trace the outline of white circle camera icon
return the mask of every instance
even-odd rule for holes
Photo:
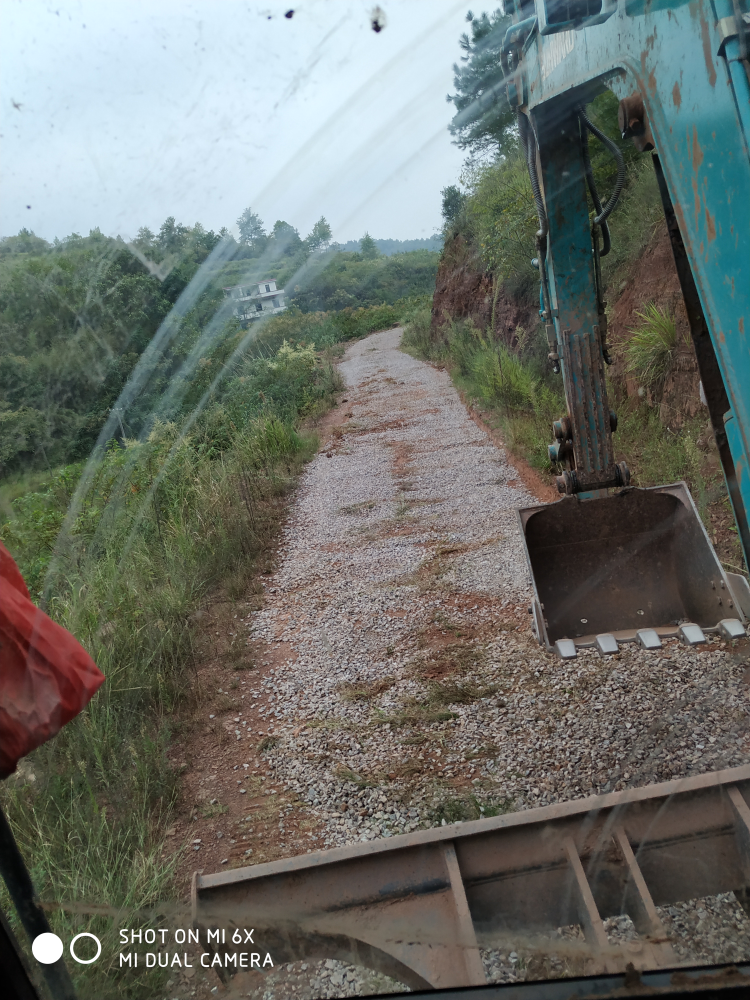
[[[72,958],[79,964],[91,964],[99,958],[102,948],[100,940],[94,934],[87,932],[81,932],[73,938],[69,946],[69,950]],[[82,938],[89,938],[96,942],[97,947],[97,951],[93,958],[87,959],[78,958],[74,950],[74,944]]]
[[[53,964],[61,958],[64,948],[63,943],[59,936],[51,932],[47,932],[39,935],[35,938],[32,944],[32,953],[35,959],[41,964]]]

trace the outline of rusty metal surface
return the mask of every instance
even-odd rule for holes
[[[672,964],[673,958],[654,907],[735,889],[743,899],[750,880],[750,765],[738,768],[487,819],[433,829],[231,871],[193,877],[193,919],[200,927],[256,926],[281,963],[314,958],[336,958],[392,975],[413,989],[458,987],[483,981],[479,949],[512,934],[543,935],[575,922],[583,926],[590,955],[603,971],[623,969],[628,960],[643,969]],[[602,920],[623,913],[630,915],[641,936],[625,953],[608,944]]]
[[[567,497],[551,505],[537,505],[518,511],[536,599],[543,613],[536,621],[544,626],[539,637],[549,649],[562,637],[592,645],[599,633],[634,634],[637,630],[650,628],[673,630],[683,622],[692,622],[712,631],[723,618],[744,618],[741,609],[736,606],[725,573],[714,552],[685,483],[647,489],[628,488],[610,496],[591,499]]]
[[[408,996],[414,1000],[433,1000],[437,996],[452,1000],[568,1000],[585,997],[589,1000],[612,997],[635,996],[642,998],[657,997],[688,997],[692,1000],[714,1000],[718,997],[747,996],[750,992],[750,965],[739,966],[699,967],[671,972],[622,973],[618,975],[594,976],[559,980],[531,981],[493,985],[478,989],[447,989],[436,995],[434,991],[403,994],[388,994],[392,998]]]

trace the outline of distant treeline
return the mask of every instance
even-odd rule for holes
[[[436,234],[428,238],[424,238],[408,240],[384,239],[373,239],[380,254],[387,256],[402,253],[424,250],[435,252],[440,252],[443,245],[442,235]],[[346,242],[338,244],[339,249],[346,252],[361,252],[361,240],[350,240]]]
[[[255,226],[239,243],[225,230],[216,233],[167,219],[156,234],[143,227],[131,243],[105,236],[96,228],[87,236],[74,234],[51,244],[28,231],[0,240],[0,479],[86,458],[109,420],[110,436],[118,439],[146,437],[156,421],[178,420],[196,404],[246,335],[223,292],[224,287],[271,277],[287,290],[288,317],[342,311],[360,328],[364,311],[388,308],[399,301],[433,293],[438,254],[426,250],[385,256],[365,233],[358,252],[342,252],[330,240],[330,230],[322,218],[303,241],[287,223],[277,222],[269,234],[248,211],[242,221]],[[299,335],[318,340],[324,334],[316,315],[312,334],[294,326]],[[119,397],[143,357],[144,361],[124,403]],[[385,326],[397,321],[396,314],[388,313]],[[339,328],[326,321],[332,335]]]

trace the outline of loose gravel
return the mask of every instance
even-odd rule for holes
[[[528,609],[530,590],[515,509],[534,502],[505,453],[472,420],[447,375],[399,351],[401,330],[390,330],[350,345],[340,366],[347,388],[328,438],[304,474],[281,545],[279,569],[268,583],[264,607],[245,621],[249,641],[264,673],[258,724],[274,783],[296,798],[317,822],[309,835],[310,850],[349,844],[447,822],[495,814],[737,765],[748,761],[747,653],[714,640],[694,650],[671,642],[653,653],[627,646],[607,660],[590,650],[565,663],[541,649],[530,634]],[[664,919],[680,940],[681,960],[720,961],[750,956],[750,924],[731,894],[706,902],[667,908]],[[295,996],[347,996],[373,992],[370,973],[327,962],[287,970]],[[492,981],[507,981],[533,974],[534,963],[515,952],[487,951],[484,964]],[[550,959],[545,974],[560,970]],[[274,973],[264,989],[270,998]]]

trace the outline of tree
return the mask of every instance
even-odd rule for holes
[[[17,468],[24,457],[29,458],[44,444],[48,437],[47,419],[41,411],[23,405],[19,410],[14,411],[4,408],[0,410],[0,475],[4,475],[13,468]]]
[[[0,256],[21,253],[42,254],[50,249],[50,244],[45,240],[37,236],[31,231],[24,227],[19,232],[17,236],[11,236],[0,239]]]
[[[133,243],[144,253],[154,248],[155,237],[148,227],[141,227],[138,231]]]
[[[173,253],[178,252],[183,249],[190,231],[187,227],[176,223],[174,217],[168,217],[160,228],[159,235],[157,239],[157,243],[160,250],[165,253]]]
[[[274,224],[271,239],[273,240],[275,252],[279,254],[292,255],[302,247],[302,241],[297,230],[289,224],[282,220],[277,220]]]
[[[455,93],[447,96],[447,100],[455,105],[457,113],[448,127],[458,148],[469,149],[473,154],[496,153],[508,149],[515,142],[515,116],[507,101],[504,74],[500,57],[503,40],[511,19],[500,8],[491,14],[483,13],[477,18],[470,11],[466,17],[471,26],[471,38],[465,33],[461,36],[460,45],[465,54],[460,60],[464,65],[453,64]]]
[[[250,247],[253,250],[259,253],[264,249],[267,241],[267,237],[262,220],[258,214],[254,212],[248,206],[237,220],[237,224],[240,234],[240,243]]]
[[[375,240],[366,232],[360,241],[360,252],[364,259],[374,259],[379,258],[380,254]]]
[[[451,185],[441,190],[442,200],[442,206],[441,211],[447,227],[451,226],[455,222],[465,203],[466,197],[457,186]]]
[[[193,252],[193,259],[197,262],[202,262],[220,241],[222,237],[220,232],[218,235],[211,230],[207,230],[197,221],[190,232],[189,244]]]
[[[332,230],[325,217],[321,216],[321,218],[315,223],[311,232],[307,237],[305,242],[310,252],[314,252],[327,249],[332,239]]]

